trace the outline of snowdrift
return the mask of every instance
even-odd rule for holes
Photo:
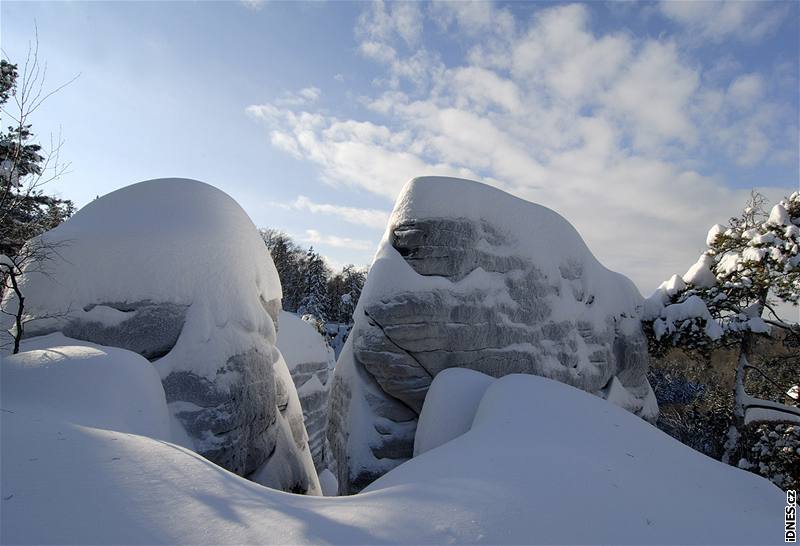
[[[593,543],[636,544],[756,544],[781,542],[784,494],[763,478],[714,461],[685,447],[637,417],[597,397],[555,381],[529,375],[511,375],[490,382],[482,395],[473,385],[487,381],[468,370],[453,370],[437,376],[420,420],[445,402],[436,398],[458,392],[459,407],[476,414],[467,432],[428,450],[375,481],[365,492],[351,497],[323,498],[282,493],[246,480],[175,444],[136,434],[122,421],[88,424],[85,412],[65,412],[29,397],[4,398],[0,424],[2,452],[0,540],[3,544],[411,544],[472,543],[476,544]],[[72,382],[110,380],[79,362],[88,354],[121,362],[104,362],[132,373],[142,360],[103,349],[62,348],[56,365],[75,372]],[[0,368],[18,370],[2,376],[4,395],[30,383],[19,370],[53,365],[45,350],[15,355]],[[99,415],[117,413],[120,407],[108,397],[92,401]],[[139,386],[146,391],[156,383],[144,379]],[[126,400],[118,384],[112,389]],[[139,387],[128,396],[139,399]],[[429,439],[436,440],[436,426]]]

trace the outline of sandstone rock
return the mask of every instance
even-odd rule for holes
[[[59,331],[71,338],[131,350],[149,359],[160,375],[173,421],[173,439],[233,472],[288,491],[319,494],[319,484],[310,453],[297,394],[281,354],[275,347],[281,288],[275,267],[256,229],[241,207],[226,194],[206,184],[186,179],[162,179],[131,185],[94,201],[40,239],[55,249],[47,261],[29,266],[21,282],[31,320],[25,332],[28,337]],[[6,304],[15,307],[13,297]]]
[[[337,462],[340,493],[351,494],[411,456],[417,419],[432,379],[443,370],[456,367],[472,369],[494,377],[515,373],[535,374],[560,381],[604,397],[649,420],[656,420],[658,409],[646,377],[648,354],[637,314],[643,298],[628,279],[601,266],[572,226],[555,212],[485,185],[465,180],[429,177],[412,180],[401,193],[373,264],[355,314],[355,325],[338,361],[334,379],[328,437]]]
[[[325,434],[328,418],[327,414],[331,381],[335,364],[333,352],[322,336],[311,324],[300,319],[296,314],[281,311],[278,326],[277,345],[283,355],[298,393],[308,436],[308,441],[316,469],[319,473],[328,466],[325,457]]]

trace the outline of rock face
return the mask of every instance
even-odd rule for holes
[[[278,325],[277,346],[283,355],[298,393],[309,444],[315,467],[320,474],[326,466],[325,453],[325,435],[328,417],[327,413],[330,387],[335,361],[333,349],[329,347],[320,333],[309,323],[302,320],[295,314],[281,311]]]
[[[432,379],[443,370],[456,367],[468,368],[495,377],[513,373],[534,374],[561,381],[608,399],[649,420],[655,420],[659,411],[646,377],[648,356],[638,317],[642,298],[630,280],[601,266],[572,226],[555,212],[476,182],[447,178],[418,178],[409,182],[399,197],[355,313],[355,326],[338,360],[333,383],[328,437],[337,463],[340,494],[355,493],[412,455],[416,422]]]
[[[40,238],[54,250],[46,261],[30,266],[22,280],[27,312],[33,320],[26,328],[26,338],[58,331],[74,339],[131,350],[149,359],[160,375],[173,421],[173,439],[231,471],[279,489],[317,494],[320,486],[311,459],[297,394],[276,342],[276,325],[281,306],[281,285],[270,256],[250,219],[237,203],[221,191],[200,182],[182,179],[161,179],[134,184],[93,201],[65,223]]]

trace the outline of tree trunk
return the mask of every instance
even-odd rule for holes
[[[728,438],[725,445],[725,450],[722,461],[729,464],[736,464],[736,461],[732,459],[736,454],[738,450],[740,437],[745,424],[745,418],[749,397],[746,392],[745,387],[745,377],[747,366],[749,366],[749,362],[751,342],[751,333],[745,332],[742,338],[737,366],[735,376],[733,392],[733,420],[728,432]]]
[[[17,279],[16,272],[9,268],[8,275],[10,279],[12,288],[17,297],[17,309],[15,315],[15,331],[13,335],[14,341],[12,354],[19,354],[20,344],[23,334],[24,324],[22,319],[24,311],[24,301],[25,299],[19,286]]]

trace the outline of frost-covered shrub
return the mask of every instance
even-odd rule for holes
[[[660,369],[652,369],[648,371],[648,379],[653,389],[660,406],[676,404],[688,404],[704,393],[706,389],[705,385],[693,382],[682,376],[673,374],[668,371]]]
[[[692,401],[686,404],[663,404],[659,401],[661,412],[657,423],[657,427],[682,443],[708,456],[718,460],[722,458],[727,434],[732,418],[732,395],[729,391],[713,388],[707,388]]]
[[[738,462],[737,466],[760,475],[768,479],[784,490],[800,488],[800,424],[785,422],[755,422],[746,427],[743,436],[741,456]]]

